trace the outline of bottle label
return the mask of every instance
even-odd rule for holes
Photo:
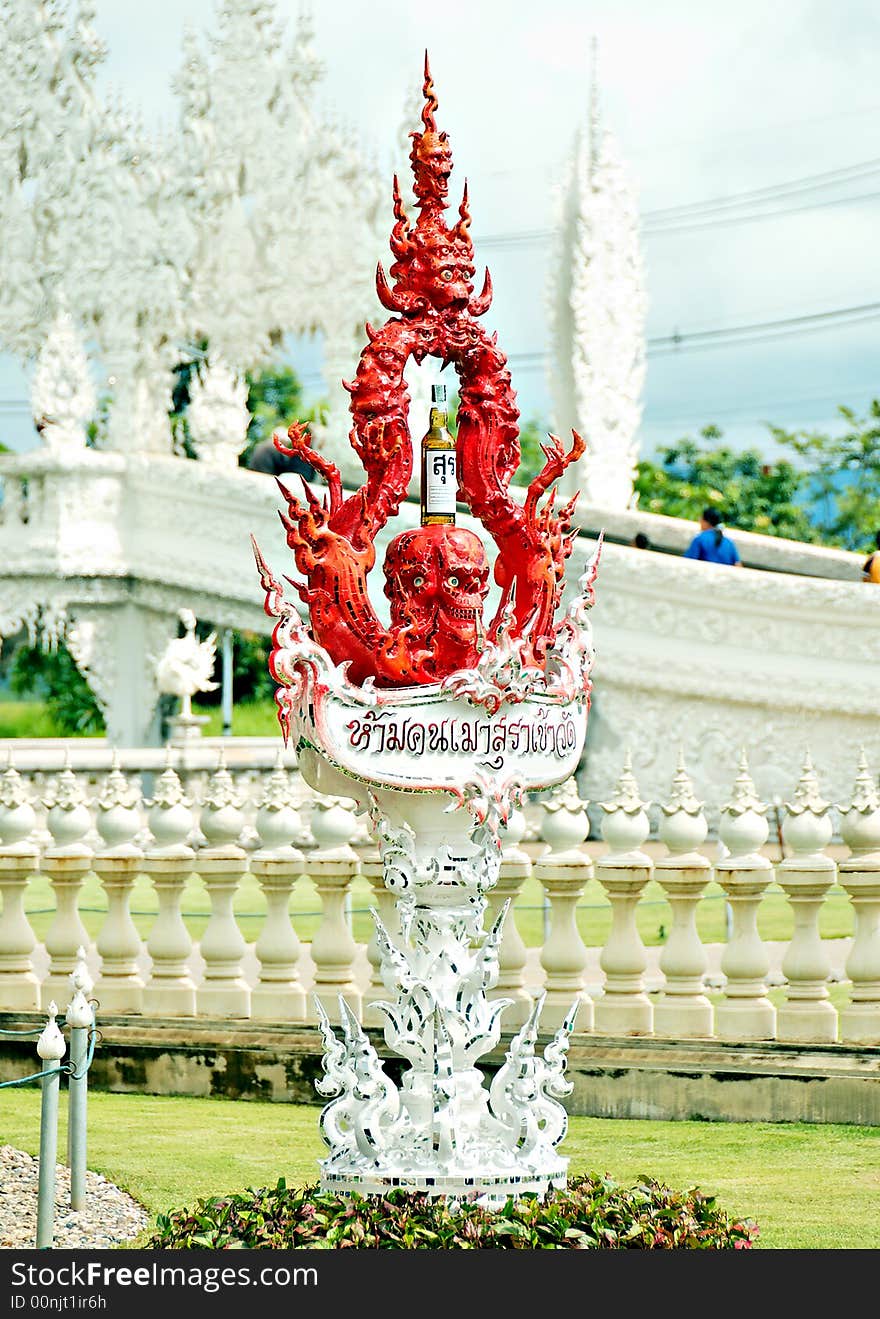
[[[430,515],[454,515],[456,511],[457,478],[456,473],[456,455],[454,450],[448,451],[428,451],[426,458],[427,471],[426,512]]]

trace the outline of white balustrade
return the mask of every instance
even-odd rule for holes
[[[107,897],[108,911],[95,946],[102,960],[97,992],[103,1013],[138,1013],[142,1011],[144,983],[137,966],[142,944],[130,912],[131,892],[142,869],[143,851],[132,842],[141,825],[139,809],[140,794],[120,771],[118,755],[114,754],[113,764],[97,798],[97,829],[105,846],[94,855],[92,868],[100,879]]]
[[[193,942],[182,915],[181,908],[185,886],[194,869],[195,852],[187,841],[192,831],[193,820],[190,801],[185,794],[179,777],[172,767],[169,753],[164,771],[157,780],[147,820],[155,844],[146,850],[142,865],[144,873],[150,878],[157,895],[158,913],[148,936],[147,950],[152,960],[152,970],[143,994],[143,1009],[146,1014],[157,1017],[191,1017],[196,1015],[196,987],[190,970]]]
[[[768,838],[767,806],[760,801],[749,773],[747,757],[743,750],[731,800],[721,811],[719,834],[729,854],[716,862],[716,876],[727,897],[733,913],[733,930],[722,956],[721,968],[726,977],[724,996],[715,1013],[716,1032],[721,1038],[745,1040],[771,1039],[775,1036],[776,1012],[767,995],[767,980],[770,964],[768,951],[758,932],[757,915],[760,904],[773,877],[773,864],[759,851]]]
[[[644,974],[647,967],[647,955],[636,924],[637,906],[645,886],[651,878],[652,863],[648,855],[640,850],[650,831],[646,802],[642,802],[628,752],[612,798],[601,806],[603,813],[602,834],[610,850],[596,861],[595,874],[607,893],[612,909],[612,927],[600,957],[600,965],[605,974],[604,992],[595,1003],[595,1027],[599,1033],[617,1035],[645,1035],[653,1031],[653,1006],[645,990]]]
[[[545,889],[550,905],[550,929],[541,951],[540,961],[545,974],[546,999],[542,1013],[542,1022],[547,1029],[554,1029],[562,1023],[575,1003],[579,1003],[574,1030],[587,1031],[593,1029],[594,1005],[585,988],[585,974],[589,955],[577,925],[577,907],[593,871],[592,862],[581,846],[590,831],[586,804],[570,792],[566,796],[567,804],[563,809],[549,811],[555,818],[552,825],[542,824],[542,837],[548,828],[562,850],[545,853],[534,862],[533,873]]]
[[[836,863],[822,850],[831,842],[833,831],[829,802],[822,797],[811,757],[807,752],[800,778],[791,801],[785,804],[787,815],[782,827],[783,837],[792,852],[776,866],[777,880],[791,903],[794,919],[793,936],[782,960],[782,970],[787,980],[786,1000],[777,1012],[776,1035],[781,1040],[800,1042],[837,1040],[839,1016],[829,1000],[828,981],[831,968],[828,950],[821,937],[819,927],[821,908],[836,876]]]
[[[855,786],[849,802],[839,808],[841,816],[841,835],[851,854],[839,863],[839,882],[849,896],[854,912],[854,936],[845,969],[851,983],[850,1002],[840,1011],[840,1036],[843,1041],[858,1044],[880,1045],[880,798],[876,779],[869,770],[866,757],[862,751]]]
[[[313,991],[329,1014],[338,1015],[338,996],[342,993],[357,1016],[362,1014],[362,992],[355,978],[355,960],[359,951],[350,931],[346,915],[346,902],[354,876],[359,872],[359,857],[350,844],[357,827],[355,816],[344,799],[327,797],[316,799],[310,827],[318,847],[307,857],[306,868],[320,896],[322,909],[321,921],[311,943],[311,955],[314,965]]]
[[[39,983],[33,969],[32,953],[36,945],[36,938],[25,913],[24,905],[27,886],[39,866],[39,850],[31,839],[36,817],[22,779],[10,762],[0,781],[0,892],[3,906],[0,915],[0,1011],[38,1010],[40,1003]]]
[[[218,768],[209,780],[200,815],[200,828],[208,843],[197,855],[197,869],[211,902],[211,916],[200,943],[200,952],[204,962],[204,981],[197,991],[197,1006],[200,1014],[225,1018],[249,1017],[251,1010],[251,990],[242,973],[242,961],[246,952],[246,944],[237,924],[233,911],[235,896],[248,867],[247,855],[238,842],[244,822],[235,786],[222,751]]]
[[[654,1007],[654,1032],[659,1035],[681,1038],[710,1037],[713,1030],[713,1007],[703,989],[709,958],[697,932],[696,915],[698,906],[712,873],[711,862],[698,850],[707,837],[708,824],[680,754],[669,798],[660,808],[659,836],[669,853],[654,863],[654,875],[666,894],[671,910],[671,929],[660,955],[659,965],[665,979],[664,987]]]
[[[54,893],[56,909],[45,938],[45,945],[50,957],[49,974],[41,986],[41,1005],[44,1009],[52,1001],[64,1001],[69,987],[69,977],[76,963],[78,948],[90,946],[90,939],[78,911],[79,895],[86,877],[91,872],[92,852],[82,841],[92,827],[92,817],[84,795],[68,761],[50,788],[50,796],[43,801],[48,810],[47,823],[53,844],[44,851],[41,868],[49,879]]]
[[[268,779],[260,801],[256,819],[256,829],[261,846],[251,857],[250,867],[266,899],[266,915],[255,949],[260,966],[259,979],[251,994],[251,1015],[261,1020],[302,1021],[306,1014],[306,996],[299,974],[300,942],[290,919],[290,901],[294,884],[303,877],[304,861],[302,854],[291,844],[302,826],[293,803],[291,783],[279,751],[275,767]]]
[[[517,926],[515,907],[523,886],[532,873],[531,857],[518,845],[523,841],[527,826],[523,811],[513,810],[504,831],[502,855],[496,887],[488,894],[487,923],[490,927],[506,902],[510,903],[499,948],[499,976],[495,988],[489,992],[489,998],[506,998],[514,1001],[503,1013],[504,1029],[512,1029],[524,1024],[534,999],[525,986],[525,970],[527,963],[527,949]]]

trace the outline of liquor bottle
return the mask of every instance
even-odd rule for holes
[[[455,524],[457,484],[456,443],[447,428],[446,385],[433,385],[429,429],[421,441],[421,525]]]

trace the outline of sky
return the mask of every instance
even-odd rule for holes
[[[449,0],[431,7],[401,0],[314,0],[317,51],[327,66],[320,98],[372,146],[390,178],[402,113],[428,45],[440,106],[438,120],[451,134],[458,182],[469,177],[476,257],[492,270],[497,297],[488,317],[509,357],[523,416],[543,418],[548,414],[546,282],[554,199],[577,126],[587,112],[591,37],[598,38],[603,119],[617,138],[640,196],[648,302],[649,351],[641,447],[646,453],[714,421],[737,446],[752,443],[769,451],[764,423],[830,429],[841,402],[859,408],[880,392],[878,309],[839,318],[825,313],[880,304],[877,231],[880,214],[880,7],[870,0],[782,0],[772,8],[763,0],[541,0]],[[203,32],[211,26],[214,0],[96,0],[97,28],[110,48],[104,79],[141,106],[148,121],[169,116],[170,80],[180,61],[179,41],[186,23]],[[776,198],[658,222],[656,213],[829,174],[831,178]],[[9,425],[27,389],[20,371],[7,365],[0,373],[0,404]],[[294,358],[308,385],[314,387],[318,362],[314,348],[300,348]],[[749,326],[734,344],[689,335]],[[298,0],[277,0],[278,13],[293,27]]]

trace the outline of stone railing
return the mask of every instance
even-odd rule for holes
[[[758,797],[743,754],[731,795],[716,817],[718,844],[706,845],[709,823],[681,761],[658,812],[656,838],[628,758],[616,785],[599,805],[598,839],[589,840],[590,821],[573,781],[528,808],[540,836],[529,842],[528,819],[516,811],[508,827],[499,883],[490,896],[490,921],[509,897],[515,906],[501,945],[497,994],[515,1000],[504,1019],[508,1028],[522,1021],[534,993],[546,989],[545,1025],[554,1026],[579,1000],[578,1030],[616,1036],[880,1043],[880,794],[863,753],[851,796],[835,809],[824,799],[809,757],[784,809],[776,847],[768,846],[771,814]],[[375,943],[356,943],[354,933],[370,934],[366,908],[376,906],[392,930],[394,913],[375,848],[347,800],[316,799],[284,761],[237,783],[221,755],[193,801],[171,762],[156,771],[149,797],[112,761],[90,799],[73,767],[47,772],[40,794],[45,820],[38,822],[34,786],[12,765],[0,777],[0,1011],[36,1011],[64,992],[80,946],[87,947],[103,1014],[244,1019],[294,1023],[313,1021],[313,993],[331,1008],[341,992],[369,1025],[381,1024],[373,1003],[384,996]],[[586,886],[601,893],[608,932],[596,959],[581,934]],[[763,902],[788,903],[793,933],[782,947],[765,943],[759,932]],[[664,938],[658,948],[645,948],[638,926],[646,891],[660,894]],[[725,906],[728,937],[713,945],[699,934],[701,911],[711,901]],[[830,894],[848,913],[846,937],[822,939],[823,907]],[[531,921],[536,909],[542,912],[538,947],[527,947],[516,924]],[[261,911],[242,912],[242,894]],[[243,797],[248,796],[253,820],[247,825]]]

